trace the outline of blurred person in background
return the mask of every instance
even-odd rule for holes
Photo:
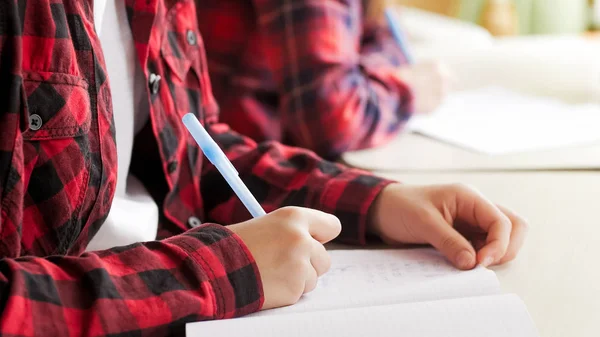
[[[209,1],[198,2],[199,27],[205,39],[210,74],[216,98],[221,106],[221,119],[235,130],[258,141],[275,140],[291,145],[307,148],[328,159],[335,159],[345,152],[381,145],[398,134],[413,113],[427,113],[436,109],[448,91],[449,71],[440,63],[409,64],[406,56],[393,37],[384,17],[385,0],[308,1],[256,0]]]

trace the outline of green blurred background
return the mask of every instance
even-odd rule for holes
[[[443,14],[456,17],[472,22],[481,23],[482,14],[486,9],[486,5],[494,3],[497,7],[507,5],[514,9],[516,23],[518,27],[518,34],[576,34],[591,30],[594,7],[594,2],[600,2],[600,0],[391,0],[393,2],[424,9]]]

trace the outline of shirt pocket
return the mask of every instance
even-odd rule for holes
[[[91,124],[91,115],[90,102],[87,82],[83,79],[72,75],[52,73],[29,73],[24,76],[23,87],[26,104],[25,111],[27,128],[23,131],[23,139],[27,141],[59,140],[82,136],[89,133]]]
[[[12,238],[4,243],[9,255],[19,255],[30,254],[35,255],[66,254],[85,224],[82,214],[86,214],[90,210],[83,210],[84,200],[95,197],[87,194],[91,169],[102,166],[100,156],[94,156],[91,149],[98,146],[99,139],[91,134],[97,129],[92,127],[92,113],[87,82],[82,78],[68,74],[56,73],[29,72],[23,74],[22,89],[21,118],[17,129],[9,174],[2,204],[3,217],[2,226],[2,238]],[[14,247],[6,246],[6,242],[13,243]],[[93,162],[93,158],[98,158],[97,162]]]

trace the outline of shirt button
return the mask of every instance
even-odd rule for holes
[[[42,126],[43,122],[42,123],[42,118],[37,114],[33,114],[29,116],[29,128],[34,131],[35,131],[39,130]]]
[[[190,30],[188,30],[186,34],[187,41],[189,45],[194,46],[197,44],[197,37],[194,31]]]
[[[167,169],[169,173],[173,173],[177,168],[177,162],[175,161],[170,162],[167,166]]]
[[[189,226],[192,226],[190,227],[195,228],[201,225],[202,224],[200,220],[197,217],[193,216],[189,218],[188,221]]]
[[[149,83],[150,89],[152,94],[155,95],[158,93],[160,86],[161,76],[156,74],[152,73],[149,78]]]

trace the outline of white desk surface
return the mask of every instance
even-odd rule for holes
[[[596,144],[551,150],[490,156],[465,149],[413,133],[404,133],[386,145],[377,148],[346,153],[342,158],[343,162],[351,166],[369,170],[398,172],[405,171],[463,171],[486,170],[554,170],[589,169],[600,168],[600,144]]]
[[[529,220],[531,227],[528,239],[519,257],[512,263],[494,268],[505,291],[518,294],[525,302],[540,332],[540,337],[579,337],[598,336],[598,321],[600,315],[600,216],[597,212],[600,208],[600,173],[520,173],[393,174],[383,172],[378,174],[412,184],[430,184],[460,182],[474,186],[494,201],[513,209]]]
[[[600,52],[600,39],[587,39],[580,37],[559,37],[532,36],[494,40],[491,46],[479,44],[468,50],[451,45],[436,43],[437,49],[431,50],[426,49],[417,54],[422,59],[432,58],[444,60],[456,74],[459,80],[459,89],[470,89],[491,86],[502,86],[522,93],[552,97],[575,103],[588,102],[600,102],[600,60],[597,56]],[[370,170],[387,171],[410,171],[485,170],[582,169],[600,168],[600,144],[546,151],[495,156],[488,156],[454,146],[416,134],[405,133],[387,145],[379,148],[348,153],[343,156],[343,161],[352,166]]]

